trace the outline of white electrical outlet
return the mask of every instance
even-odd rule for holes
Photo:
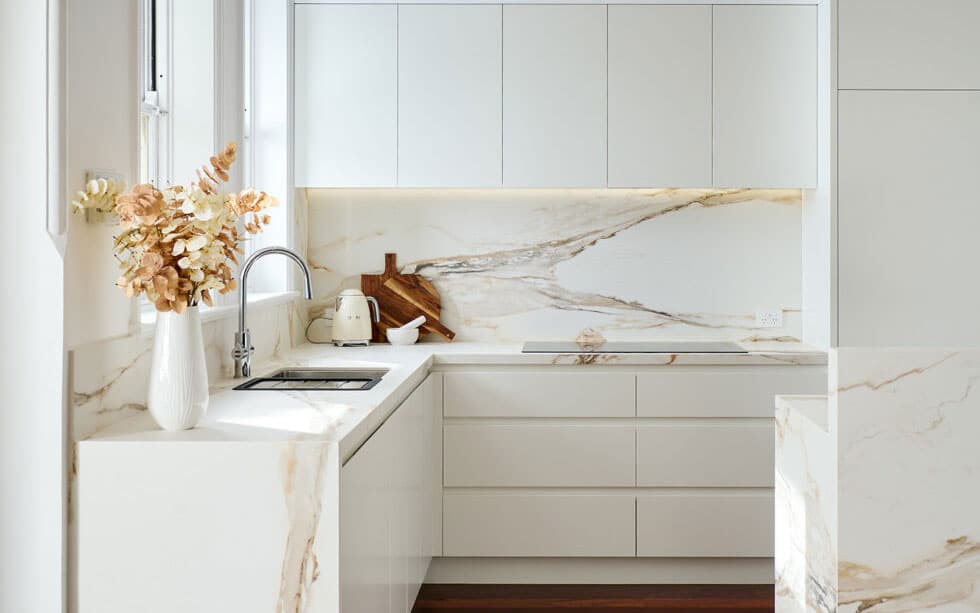
[[[87,223],[101,225],[115,225],[118,221],[118,217],[114,214],[109,212],[99,211],[92,209],[85,209],[85,219]],[[124,177],[122,173],[112,170],[93,169],[86,171],[85,179],[86,183],[91,180],[101,178],[114,180],[118,184],[124,184]]]
[[[760,311],[756,313],[755,327],[760,328],[778,328],[783,326],[783,319],[782,310],[776,311]]]

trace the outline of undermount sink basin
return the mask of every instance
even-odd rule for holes
[[[263,377],[253,378],[234,388],[236,390],[280,390],[329,391],[365,391],[375,386],[389,370],[385,369],[368,369],[362,370],[327,368],[290,368],[277,371]]]

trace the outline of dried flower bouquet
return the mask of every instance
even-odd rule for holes
[[[240,245],[248,237],[239,232],[239,221],[247,234],[258,234],[271,219],[261,211],[278,204],[277,200],[264,192],[248,189],[235,193],[220,192],[220,186],[229,180],[228,170],[235,160],[236,145],[232,142],[197,171],[197,180],[186,186],[171,186],[160,190],[150,184],[139,184],[126,191],[124,185],[102,179],[90,181],[72,204],[76,210],[90,208],[112,211],[119,216],[121,231],[114,241],[114,252],[123,271],[116,283],[130,298],[145,293],[158,311],[182,313],[187,307],[202,304],[212,305],[212,292],[224,294],[237,288],[232,265],[237,264],[237,255],[244,253]]]

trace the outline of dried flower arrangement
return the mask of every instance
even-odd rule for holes
[[[114,240],[114,251],[123,272],[116,282],[129,298],[145,293],[158,311],[182,313],[187,307],[212,303],[212,292],[227,293],[237,288],[232,265],[237,264],[237,255],[244,253],[240,244],[248,238],[238,231],[239,219],[247,235],[259,233],[272,219],[263,210],[278,204],[277,200],[264,192],[248,189],[235,193],[220,192],[220,186],[229,180],[228,170],[235,160],[236,144],[232,142],[197,171],[197,180],[186,186],[179,185],[158,189],[150,184],[139,184],[126,191],[125,186],[103,179],[90,181],[73,202],[75,210],[91,208],[118,214],[121,232]]]

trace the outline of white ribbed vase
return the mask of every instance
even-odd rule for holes
[[[190,306],[184,313],[160,312],[157,317],[149,384],[147,404],[150,413],[162,429],[173,431],[194,428],[203,417],[207,409],[209,399],[208,380],[201,323],[198,308]]]

